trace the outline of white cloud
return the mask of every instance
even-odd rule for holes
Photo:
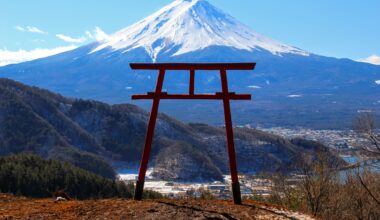
[[[25,29],[23,27],[19,26],[15,26],[14,28],[19,31],[25,31]]]
[[[109,39],[110,38],[109,35],[104,32],[101,28],[97,27],[96,26],[92,33],[89,31],[88,30],[85,32],[87,36],[91,39],[96,39],[98,41],[104,41]]]
[[[69,43],[82,43],[87,40],[85,37],[74,38],[72,37],[61,34],[56,34],[56,38],[57,37],[62,40]]]
[[[50,49],[41,49],[39,48],[28,51],[20,49],[21,50],[15,51],[10,51],[6,49],[0,49],[0,66],[6,66],[4,65],[19,63],[36,59],[46,57],[74,49],[78,47],[72,45],[68,46],[64,46]]]
[[[376,80],[375,83],[379,85],[380,85],[380,80]]]
[[[34,26],[29,26],[25,27],[19,26],[15,26],[14,28],[19,31],[26,32],[35,33],[44,34],[48,34],[48,33]]]
[[[366,58],[359,59],[358,61],[363,62],[369,63],[371,64],[380,65],[380,56],[375,55],[371,55],[373,56],[370,56]]]
[[[94,37],[91,32],[87,30],[86,32],[85,30],[85,34],[89,37],[87,38],[93,39]]]
[[[96,28],[92,31],[85,30],[85,34],[87,37],[82,36],[77,38],[72,37],[62,34],[56,34],[56,38],[57,37],[62,40],[69,43],[82,43],[88,40],[89,39],[94,39],[98,41],[104,41],[109,39],[111,37],[103,31],[103,30],[98,27],[94,27]]]
[[[47,32],[43,31],[36,27],[30,26],[28,26],[27,29],[28,31],[34,33],[47,34]]]

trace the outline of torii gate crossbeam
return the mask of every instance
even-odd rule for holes
[[[138,179],[136,185],[134,199],[137,200],[141,200],[143,192],[144,182],[152,144],[159,105],[161,99],[203,100],[223,100],[228,152],[232,184],[233,199],[235,204],[241,204],[241,198],[240,187],[238,179],[237,165],[235,151],[231,112],[230,105],[230,100],[251,100],[251,94],[237,94],[228,91],[227,70],[253,70],[257,63],[153,63],[132,63],[130,65],[133,70],[158,70],[159,72],[155,92],[149,92],[145,95],[133,95],[131,100],[151,99],[153,101],[145,142],[142,158],[140,164]],[[218,92],[214,94],[195,94],[195,70],[215,70],[220,71],[220,76],[222,88],[222,92]],[[170,94],[161,91],[162,90],[166,70],[190,70],[189,89],[189,94]]]

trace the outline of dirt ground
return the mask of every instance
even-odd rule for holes
[[[244,205],[233,205],[231,201],[211,200],[174,200],[168,199],[137,201],[122,199],[114,199],[94,200],[76,201],[78,200],[56,202],[52,199],[33,199],[22,197],[16,197],[8,195],[0,194],[0,219],[98,219],[166,219],[240,219],[314,219],[307,215],[288,211],[280,208],[251,201],[244,201]]]

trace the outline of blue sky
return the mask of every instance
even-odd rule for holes
[[[375,54],[380,55],[380,0],[287,0],[208,0],[212,4],[233,16],[263,35],[317,54],[336,57],[345,57],[353,59],[363,58]],[[96,0],[60,0],[0,0],[0,56],[6,52],[25,50],[26,52],[38,48],[47,50],[79,46],[91,42],[97,37],[101,37],[105,33],[110,34],[143,18],[171,2],[171,0]]]

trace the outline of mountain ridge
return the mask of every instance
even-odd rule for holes
[[[130,104],[110,105],[96,101],[67,99],[59,95],[33,87],[29,87],[7,79],[0,79],[0,156],[21,153],[34,153],[46,158],[67,161],[79,167],[109,178],[115,178],[113,168],[124,167],[137,167],[141,156],[149,114],[138,107]],[[171,180],[190,181],[222,180],[222,174],[229,174],[225,135],[224,129],[203,124],[185,124],[163,114],[159,114],[150,163],[150,167],[158,168],[152,174],[158,178]],[[339,159],[328,151],[323,145],[309,144],[304,145],[294,142],[255,129],[235,128],[235,139],[239,170],[243,173],[274,172],[290,172],[295,169],[296,161],[309,153],[314,154],[321,150],[327,153],[329,157]]]
[[[273,53],[269,50],[257,48],[250,50],[232,46],[228,43],[221,45],[208,41],[210,32],[204,26],[209,23],[207,19],[218,24],[222,27],[218,38],[223,42],[228,42],[232,39],[242,39],[247,34],[240,30],[241,25],[234,19],[230,22],[229,15],[214,17],[199,9],[199,17],[205,17],[200,24],[188,10],[185,14],[191,17],[175,17],[171,20],[165,16],[171,15],[170,11],[162,17],[158,16],[164,13],[160,11],[150,19],[143,20],[125,29],[130,32],[130,36],[121,34],[119,38],[114,37],[114,41],[95,42],[58,55],[19,64],[0,67],[0,77],[5,77],[57,92],[67,97],[92,99],[113,104],[129,102],[131,95],[153,91],[157,73],[131,70],[128,64],[139,62],[256,62],[257,66],[254,72],[236,72],[229,76],[229,85],[232,92],[253,94],[254,102],[233,102],[234,124],[268,127],[275,126],[293,127],[297,126],[321,129],[346,129],[351,127],[352,120],[363,110],[375,113],[380,112],[380,85],[376,83],[380,78],[380,66],[357,62],[351,60],[326,57],[310,53],[306,56],[295,53]],[[160,110],[185,122],[205,122],[211,124],[220,124],[220,105],[201,101],[192,103],[178,102],[174,105],[163,102]],[[220,81],[218,73],[196,74],[196,92],[207,93],[220,91]],[[180,92],[187,91],[188,75],[178,71],[174,77],[169,71],[164,87],[169,92]],[[255,34],[249,34],[248,39],[236,40],[247,48],[255,40]],[[173,8],[177,5],[192,5],[191,1],[176,1],[166,7]],[[126,42],[129,47],[116,50],[111,45]],[[149,110],[150,102],[138,102],[139,106]],[[200,39],[186,46],[187,38]],[[175,54],[182,49],[190,49],[185,53]],[[195,3],[210,5],[205,0]],[[92,52],[101,45],[106,46],[100,50]],[[225,28],[223,22],[231,25]],[[165,35],[166,31],[171,32],[169,36]],[[197,27],[194,33],[192,27]],[[186,26],[181,27],[182,21]],[[156,47],[156,54],[152,58]],[[161,22],[163,26],[156,25]],[[163,24],[168,24],[169,29]],[[145,31],[138,35],[146,27]],[[109,47],[107,42],[111,42]]]

